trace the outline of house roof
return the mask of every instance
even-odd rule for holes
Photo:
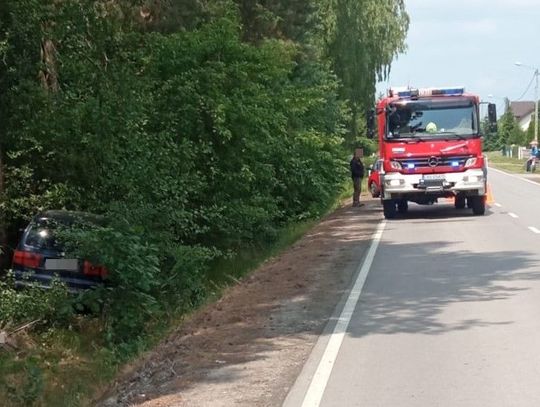
[[[514,115],[518,120],[534,112],[535,106],[535,102],[533,101],[513,101],[511,102],[510,103],[510,107]]]

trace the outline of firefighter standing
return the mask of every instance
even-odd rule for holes
[[[362,154],[362,149],[356,149],[353,157],[350,163],[351,175],[353,182],[354,191],[353,196],[353,207],[364,206],[360,202],[361,185],[362,179],[364,175],[364,165],[361,160]]]

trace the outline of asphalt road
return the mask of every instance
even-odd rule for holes
[[[469,209],[456,210],[451,203],[442,203],[427,207],[411,205],[407,217],[386,222],[379,243],[373,249],[372,263],[364,265],[365,283],[358,286],[358,301],[353,303],[352,316],[338,309],[334,319],[320,339],[284,406],[364,407],[447,406],[540,406],[540,185],[490,169],[489,175],[494,201],[484,217],[473,216]],[[343,322],[343,332],[338,330],[339,321]]]

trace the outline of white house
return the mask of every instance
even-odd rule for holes
[[[527,131],[535,110],[535,101],[510,101],[510,107],[520,127],[523,131]]]

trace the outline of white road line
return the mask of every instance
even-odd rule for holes
[[[349,324],[363,288],[366,279],[369,272],[384,230],[387,221],[383,220],[378,226],[373,236],[369,250],[363,262],[358,268],[359,269],[358,276],[345,304],[331,336],[304,398],[302,407],[318,407],[321,401],[336,359],[345,336]]]
[[[492,167],[489,167],[489,171],[494,171],[508,176],[514,178],[519,179],[521,180],[537,186],[540,186],[540,183],[535,182],[519,176],[511,174],[507,172],[496,169]]]
[[[493,204],[497,207],[500,207],[498,208],[502,207],[502,205],[498,203]]]
[[[530,226],[527,228],[533,232],[533,233],[540,234],[540,230],[534,227]]]
[[[509,213],[507,214],[513,218],[519,218],[519,216],[511,212],[507,212]]]

